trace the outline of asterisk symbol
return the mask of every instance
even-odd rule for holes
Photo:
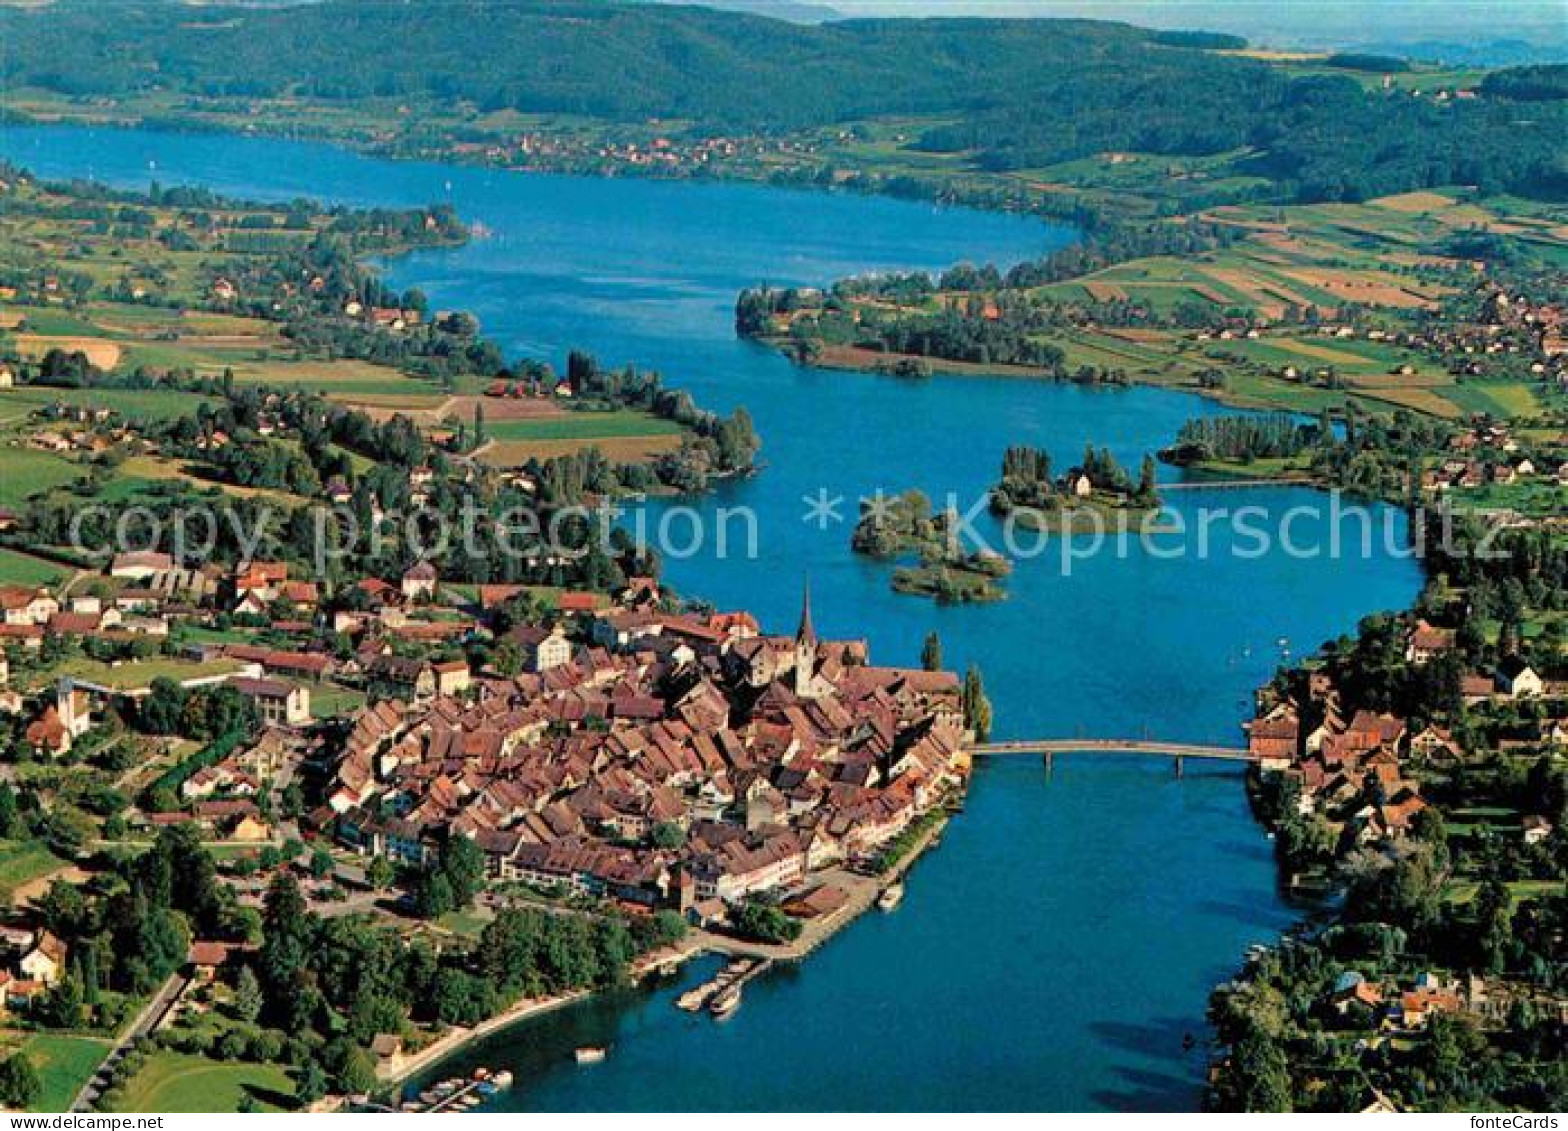
[[[895,515],[895,499],[886,495],[882,488],[878,488],[872,497],[860,499],[861,517],[870,520],[873,525],[879,527],[889,522]]]
[[[801,520],[807,523],[816,523],[820,530],[826,530],[831,523],[843,522],[844,518],[839,509],[845,501],[842,495],[830,495],[825,488],[819,488],[815,495],[806,495],[801,497],[807,508]]]

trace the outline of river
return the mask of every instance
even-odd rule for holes
[[[982,664],[1002,737],[1089,734],[1235,742],[1253,690],[1281,660],[1281,639],[1299,655],[1371,611],[1406,606],[1420,584],[1415,562],[1386,547],[1343,557],[1227,553],[1238,534],[1220,523],[1206,558],[1136,544],[1064,566],[1056,552],[1019,562],[1004,604],[946,608],[891,593],[885,568],[853,558],[846,544],[858,497],[913,486],[969,504],[995,477],[1003,448],[1017,442],[1046,447],[1065,468],[1091,440],[1133,467],[1191,416],[1224,411],[1195,397],[1149,389],[1089,389],[1002,378],[905,379],[802,369],[732,334],[734,293],[753,283],[818,284],[863,269],[939,268],[963,258],[1008,264],[1069,241],[1071,232],[1029,219],[889,200],[731,185],[583,179],[379,160],[290,140],[52,128],[0,130],[0,154],[45,176],[91,176],[127,187],[191,182],[250,198],[314,197],[356,204],[414,205],[445,199],[491,234],[459,249],[415,253],[388,266],[394,285],[422,287],[436,306],[470,308],[509,351],[562,361],[569,345],[659,370],[711,409],[747,405],[765,442],[766,471],[697,502],[651,505],[677,535],[723,508],[757,515],[757,554],[670,556],[665,573],[682,591],[757,612],[772,629],[792,630],[808,573],[819,633],[868,638],[876,661],[914,664],[927,631],[940,632],[948,667]],[[1294,916],[1278,897],[1269,843],[1251,819],[1238,773],[1190,765],[1180,781],[1162,759],[1066,757],[1049,778],[1036,758],[1001,760],[978,768],[965,812],[911,875],[901,908],[859,920],[799,967],[754,982],[739,1013],[721,1025],[673,1009],[674,986],[581,1004],[497,1035],[462,1060],[517,1070],[509,1109],[1192,1109],[1200,1096],[1205,1050],[1183,1051],[1183,1034],[1202,1035],[1206,993],[1236,967],[1247,944],[1271,940]],[[1199,507],[1309,508],[1293,527],[1297,546],[1324,537],[1333,521],[1315,492],[1276,489],[1171,493],[1176,514],[1195,523]],[[613,1046],[604,1064],[576,1067],[569,1050],[587,1043]],[[849,521],[804,522],[809,500],[820,498]]]

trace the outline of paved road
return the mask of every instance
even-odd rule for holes
[[[158,1025],[188,984],[189,976],[181,969],[163,984],[110,1051],[89,1080],[75,1098],[69,1110],[74,1113],[88,1111],[105,1089],[108,1073],[124,1056],[136,1040],[151,1033]]]

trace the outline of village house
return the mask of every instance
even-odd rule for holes
[[[366,670],[371,686],[384,689],[395,695],[422,700],[435,697],[437,685],[433,667],[427,662],[393,655],[375,656],[368,665]]]
[[[430,562],[422,560],[411,567],[401,576],[399,588],[402,595],[407,601],[428,600],[434,599],[439,578],[436,569]]]
[[[1516,655],[1504,659],[1498,666],[1495,677],[1498,690],[1510,698],[1531,698],[1538,697],[1544,692],[1544,684],[1540,677],[1526,661]]]
[[[447,662],[432,664],[431,669],[435,678],[435,693],[439,696],[456,696],[465,693],[472,686],[472,674],[468,663],[462,659]]]
[[[1407,631],[1405,658],[1407,662],[1417,665],[1424,665],[1436,657],[1452,650],[1455,644],[1455,634],[1452,629],[1436,628],[1424,620],[1418,620],[1414,626]]]
[[[236,678],[231,684],[234,688],[254,701],[265,723],[270,726],[301,726],[311,721],[310,693],[307,688],[277,680],[261,678]]]
[[[530,626],[520,626],[509,633],[507,639],[518,645],[523,651],[525,664],[530,672],[541,673],[561,667],[571,662],[573,654],[573,646],[562,627],[558,625],[547,629]]]
[[[53,986],[63,977],[66,971],[69,951],[64,942],[47,930],[42,930],[37,935],[32,944],[18,961],[18,970],[23,978],[48,986]]]
[[[12,625],[43,625],[60,612],[59,602],[47,590],[10,585],[0,586],[0,611],[3,615],[4,623]]]
[[[144,581],[174,569],[174,560],[169,554],[153,551],[134,551],[120,554],[112,559],[109,571],[110,576],[129,580]]]

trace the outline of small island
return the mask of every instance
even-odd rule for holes
[[[901,565],[894,571],[891,584],[895,592],[932,598],[942,603],[968,603],[1004,600],[1007,592],[996,582],[1011,572],[1011,563],[992,549],[964,547],[958,535],[956,517],[950,509],[935,514],[928,496],[913,488],[896,496],[879,495],[862,501],[859,520],[850,539],[853,551],[885,561],[917,556],[919,564]]]
[[[1161,504],[1155,485],[1155,465],[1153,457],[1145,455],[1136,485],[1108,449],[1098,449],[1086,444],[1083,461],[1059,478],[1053,478],[1050,453],[1023,445],[1011,447],[1004,453],[1000,481],[991,489],[989,505],[992,513],[1030,530],[1070,534],[1125,527],[1159,509]]]

